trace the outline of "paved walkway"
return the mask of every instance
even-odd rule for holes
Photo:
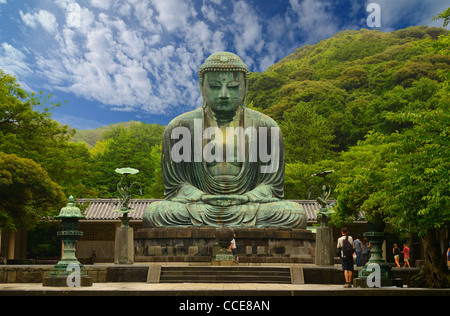
[[[387,287],[381,288],[352,288],[348,289],[340,285],[316,284],[305,284],[301,285],[289,284],[243,283],[147,283],[135,282],[131,283],[121,282],[112,282],[110,283],[95,283],[90,287],[76,287],[72,288],[50,287],[45,287],[40,283],[8,283],[0,284],[0,296],[6,296],[10,295],[19,296],[45,296],[63,295],[76,296],[80,295],[99,296],[194,296],[198,297],[207,296],[340,296],[344,295],[383,296],[412,296],[416,295],[439,296],[450,296],[450,289],[431,289]]]

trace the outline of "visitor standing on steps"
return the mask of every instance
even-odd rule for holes
[[[236,239],[236,235],[235,233],[231,242],[231,250],[234,257],[236,258],[236,242],[235,237]]]
[[[399,261],[400,257],[400,254],[401,252],[396,243],[395,245],[394,243],[393,247],[393,251],[395,262],[398,268],[399,267],[400,267]]]
[[[353,261],[354,245],[352,237],[348,235],[348,231],[347,227],[343,227],[341,230],[342,237],[339,238],[337,242],[337,248],[341,250],[341,257],[342,267],[344,271],[345,281],[345,288],[350,288],[352,287]]]
[[[356,256],[356,266],[360,266],[361,262],[362,247],[362,243],[360,239],[361,238],[360,235],[357,235],[357,237],[355,241],[354,240],[354,245]]]
[[[403,248],[402,252],[404,256],[404,266],[402,267],[406,267],[407,264],[410,269],[409,257],[410,259],[410,250],[406,243],[403,244]]]

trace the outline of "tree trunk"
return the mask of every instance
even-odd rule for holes
[[[441,249],[439,238],[439,229],[428,230],[425,236],[421,237],[422,243],[424,249],[425,263],[418,274],[412,279],[412,286],[416,287],[441,288],[445,288],[449,287],[448,270],[447,266],[446,251]]]

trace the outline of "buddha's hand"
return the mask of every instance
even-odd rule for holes
[[[217,206],[228,206],[239,205],[247,203],[249,200],[247,196],[243,195],[206,195],[206,194],[202,196],[202,201],[207,204]]]
[[[205,193],[193,186],[188,184],[185,184],[180,188],[175,197],[171,199],[172,202],[185,203],[195,203],[201,201],[202,197]]]

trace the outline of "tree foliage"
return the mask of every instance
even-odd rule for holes
[[[57,210],[65,204],[66,198],[61,188],[58,184],[51,180],[46,171],[39,165],[31,159],[21,158],[13,154],[6,154],[0,151],[0,228],[14,231],[20,228],[28,229],[33,227],[38,220],[45,218],[51,215],[56,215]]]
[[[107,131],[103,135],[103,141],[97,142],[97,144],[91,151],[91,163],[93,170],[92,174],[89,180],[89,187],[96,196],[107,197],[115,197],[117,194],[117,184],[120,179],[120,175],[114,172],[116,168],[132,167],[139,170],[139,173],[134,177],[135,181],[140,183],[143,189],[143,196],[150,198],[163,198],[163,189],[162,178],[160,175],[161,150],[159,148],[161,144],[164,126],[148,124],[137,122],[132,124],[127,129],[123,126],[119,126]]]
[[[85,145],[72,143],[68,141],[71,135],[66,127],[51,119],[51,110],[60,104],[49,103],[51,95],[45,96],[41,93],[37,94],[25,92],[17,82],[16,78],[6,74],[0,69],[0,151],[9,154],[15,154],[20,157],[32,159],[46,171],[51,179],[61,185],[66,194],[80,195],[87,193],[83,182],[89,172],[89,154]]]
[[[318,171],[334,169],[332,181],[336,188],[334,195],[338,201],[336,212],[332,221],[335,225],[341,225],[361,216],[374,223],[386,222],[395,230],[420,236],[425,247],[426,269],[421,285],[432,286],[447,286],[444,249],[436,242],[441,230],[450,225],[449,185],[449,125],[450,60],[448,52],[449,32],[442,28],[419,26],[388,33],[367,30],[342,32],[315,45],[305,46],[268,69],[264,74],[253,74],[252,93],[248,95],[252,106],[279,121],[285,136],[287,162],[285,180],[286,197],[305,197],[305,190],[316,184],[307,175]],[[258,76],[276,77],[281,86],[277,89],[265,90],[265,96],[272,104],[260,108],[254,95],[259,95]],[[446,18],[448,14],[443,14],[438,18]]]

